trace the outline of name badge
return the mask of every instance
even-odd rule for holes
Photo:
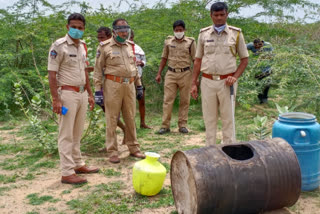
[[[208,40],[205,42],[214,42],[213,38],[212,40]]]
[[[121,52],[112,52],[112,54],[117,55],[121,54],[119,53]]]
[[[176,48],[176,46],[170,45],[170,47],[175,48]]]
[[[68,56],[73,57],[77,57],[77,55],[71,54]]]

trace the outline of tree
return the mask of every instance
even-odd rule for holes
[[[320,4],[316,2],[315,4],[316,0],[226,0],[225,2],[228,4],[230,13],[239,14],[241,8],[260,8],[264,11],[254,14],[253,18],[264,16],[271,16],[282,20],[285,19],[291,20],[295,20],[294,16],[294,12],[296,12],[298,8],[304,10],[305,14],[305,18],[316,20],[318,16],[319,18]],[[217,0],[202,0],[206,5],[210,5]]]

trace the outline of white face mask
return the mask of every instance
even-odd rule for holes
[[[178,39],[182,39],[184,35],[184,32],[174,32],[175,37]]]

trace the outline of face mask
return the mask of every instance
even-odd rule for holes
[[[217,27],[215,26],[214,28],[218,33],[219,34],[225,29],[226,25],[221,25],[223,26]]]
[[[117,42],[122,43],[123,43],[127,40],[123,38],[118,35],[116,35],[116,38],[115,38]]]
[[[178,39],[182,39],[184,35],[184,32],[174,32],[175,37]]]
[[[70,27],[69,30],[68,34],[70,34],[68,35],[74,39],[78,39],[82,38],[84,32],[80,30],[73,28]]]
[[[127,26],[115,26],[113,27],[114,35],[115,40],[120,43],[125,43],[126,40],[130,38],[131,34],[131,31],[130,26],[126,25]],[[120,32],[126,32],[127,34],[126,38],[124,38],[120,37],[118,33]]]

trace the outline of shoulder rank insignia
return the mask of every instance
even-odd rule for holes
[[[103,46],[110,43],[111,39],[108,39],[99,43],[100,46]]]
[[[62,37],[64,38],[61,38],[55,41],[54,43],[57,47],[58,46],[62,44],[67,41],[66,37]]]
[[[209,27],[203,28],[201,29],[200,32],[201,33],[210,29],[211,28],[213,27],[211,26],[207,26]]]
[[[240,31],[241,33],[241,29],[233,26],[228,26],[230,30],[231,29],[233,30]]]

